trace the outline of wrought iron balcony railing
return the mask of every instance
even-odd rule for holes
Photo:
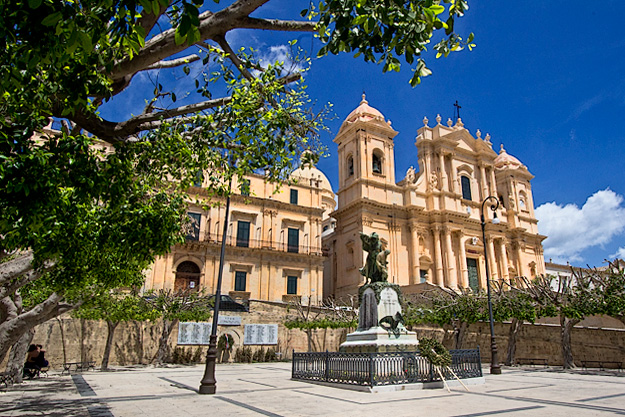
[[[323,248],[305,245],[295,245],[287,243],[253,239],[239,239],[235,236],[228,236],[226,239],[226,245],[231,246],[246,248],[270,250],[284,252],[296,253],[321,256],[324,255],[322,249]],[[211,244],[221,244],[222,238],[222,234],[206,233],[201,241]]]

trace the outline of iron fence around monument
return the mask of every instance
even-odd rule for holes
[[[323,352],[293,352],[292,373],[292,379],[353,385],[374,386],[433,382],[441,380],[440,376],[426,358],[420,356],[418,352],[366,353]],[[451,369],[460,379],[482,377],[480,353],[478,349],[450,350],[452,358]],[[447,369],[442,369],[445,379],[454,378],[453,374]]]

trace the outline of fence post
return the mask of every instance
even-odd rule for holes
[[[295,353],[294,349],[292,349],[292,378],[295,374],[296,364]]]
[[[326,350],[325,359],[325,370],[324,374],[325,382],[328,382],[329,380],[329,352],[330,351]]]
[[[373,387],[374,385],[374,372],[375,372],[373,359],[374,355],[371,351],[369,354],[369,370],[370,382],[370,386]]]

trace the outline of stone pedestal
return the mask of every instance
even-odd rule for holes
[[[394,352],[415,351],[419,343],[415,332],[410,332],[404,327],[401,312],[401,292],[398,285],[385,282],[379,282],[362,286],[359,291],[359,325],[356,331],[347,335],[347,340],[339,346],[341,352],[357,353],[380,352]]]

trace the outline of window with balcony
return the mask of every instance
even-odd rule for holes
[[[186,238],[188,240],[199,241],[200,230],[201,214],[197,213],[188,212],[189,221],[187,233]]]
[[[250,222],[246,221],[238,221],[237,226],[237,233],[236,246],[241,247],[249,247],[250,229]]]
[[[287,245],[287,251],[289,252],[298,253],[299,249],[299,229],[293,228],[288,228],[288,233],[287,238],[288,236]]]

